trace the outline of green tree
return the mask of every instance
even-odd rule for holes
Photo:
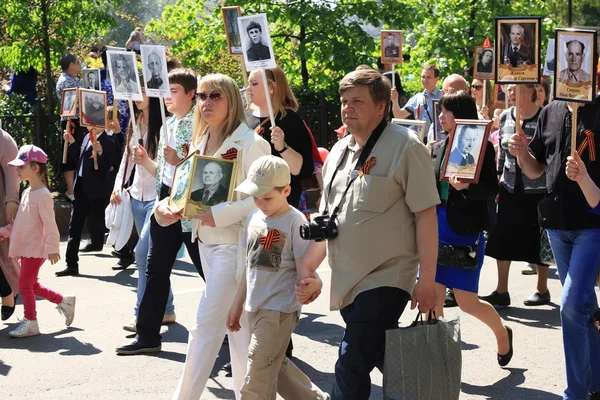
[[[83,38],[98,37],[114,24],[114,20],[110,13],[111,9],[119,5],[121,0],[2,0],[0,4],[0,66],[7,66],[16,71],[25,71],[32,67],[39,71],[44,71],[46,80],[46,101],[48,112],[54,111],[54,85],[52,71],[57,68],[61,57],[71,45]]]

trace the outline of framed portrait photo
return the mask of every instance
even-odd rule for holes
[[[106,92],[86,89],[79,89],[80,97],[80,124],[84,126],[104,128],[107,126],[107,107]]]
[[[384,64],[398,64],[402,63],[402,32],[397,30],[382,30],[380,34],[381,46],[381,62]]]
[[[450,134],[447,151],[440,180],[448,181],[451,177],[455,176],[462,181],[470,183],[477,183],[479,179],[489,135],[492,121],[476,120],[456,120],[453,130]]]
[[[87,89],[96,90],[101,90],[101,78],[99,69],[82,69],[83,84],[83,88]]]
[[[61,104],[61,110],[60,117],[76,117],[77,112],[78,92],[79,89],[75,88],[69,89],[64,89],[62,93]]]
[[[106,52],[111,84],[112,84],[113,94],[115,99],[124,100],[142,101],[142,93],[138,73],[136,56],[135,52],[119,51],[110,50]]]
[[[147,45],[140,45],[140,51],[142,62],[142,67],[144,82],[145,92],[148,97],[158,97],[169,98],[171,97],[168,76],[165,46]]]
[[[258,14],[253,16],[237,17],[238,28],[240,33],[243,53],[245,64],[248,71],[264,69],[271,69],[276,68],[276,64],[266,14]]]
[[[595,101],[596,93],[596,68],[595,57],[597,53],[597,33],[594,31],[567,29],[555,29],[555,57],[556,67],[555,71],[554,98],[558,100],[587,103]]]
[[[544,76],[553,76],[555,68],[555,38],[550,38],[547,45],[543,73]]]
[[[192,154],[180,162],[176,167],[175,175],[171,191],[169,203],[173,211],[187,217],[200,214],[208,210],[213,206],[233,199],[234,190],[236,185],[237,161]]]
[[[435,141],[441,140],[441,136],[440,134],[442,131],[441,124],[439,120],[439,117],[441,113],[441,101],[442,100],[438,99],[436,100],[432,100],[433,112],[433,120],[435,123],[433,124],[434,138]]]
[[[473,78],[481,80],[490,80],[494,79],[494,62],[495,58],[494,53],[494,48],[490,47],[477,46],[474,50],[474,55]]]
[[[541,32],[541,17],[496,17],[496,44],[495,51],[496,55],[495,78],[496,83],[535,84],[540,82],[541,70],[540,54]]]
[[[421,141],[424,141],[424,137],[426,133],[425,130],[426,121],[416,120],[404,119],[392,118],[392,123],[403,126],[417,134],[417,135]]]
[[[243,55],[243,51],[240,32],[237,20],[241,15],[241,8],[238,6],[234,6],[230,7],[222,7],[222,14],[228,46],[229,55],[239,56]]]
[[[494,87],[494,108],[499,109],[505,109],[507,104],[506,101],[508,97],[507,93],[506,93],[508,85],[504,84],[495,84]]]

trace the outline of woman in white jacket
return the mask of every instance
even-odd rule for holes
[[[206,286],[198,307],[195,324],[190,330],[186,360],[182,376],[173,399],[200,399],[226,333],[226,316],[235,296],[244,268],[245,247],[237,245],[242,241],[246,217],[255,207],[253,199],[236,192],[233,200],[212,206],[209,211],[194,217],[193,230],[199,240],[199,248],[206,281]],[[237,178],[233,185],[237,186],[245,179],[252,163],[260,157],[271,153],[270,144],[246,126],[242,101],[237,85],[234,80],[221,74],[212,74],[204,77],[199,83],[198,102],[194,119],[194,128],[190,152],[197,151],[202,155],[220,158],[236,158]],[[248,346],[250,337],[246,319],[239,332],[228,332],[235,395],[238,400],[246,372]]]

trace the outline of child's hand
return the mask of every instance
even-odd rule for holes
[[[300,283],[296,285],[296,297],[298,301],[302,304],[308,304],[312,302],[320,295],[323,284],[319,278],[304,278]]]
[[[60,254],[58,253],[48,254],[48,260],[50,260],[52,265],[56,264],[60,259]]]
[[[579,156],[578,152],[574,152],[574,157],[568,157],[566,167],[566,174],[568,178],[574,181],[578,182],[584,179],[587,174],[587,169],[584,163]]]
[[[232,332],[236,332],[241,329],[240,320],[241,316],[243,312],[243,305],[240,307],[235,304],[233,304],[227,316],[226,326],[228,330]]]

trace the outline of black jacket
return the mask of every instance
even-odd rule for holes
[[[449,225],[453,232],[459,235],[468,235],[480,232],[488,228],[488,209],[487,202],[492,199],[497,195],[499,189],[495,161],[495,151],[492,143],[487,140],[487,145],[478,184],[470,184],[469,189],[461,191],[457,191],[450,185],[448,193],[448,198],[446,202],[446,213]],[[440,189],[440,169],[443,158],[444,150],[448,144],[448,137],[446,140],[435,143],[432,147],[432,159],[438,190]]]

